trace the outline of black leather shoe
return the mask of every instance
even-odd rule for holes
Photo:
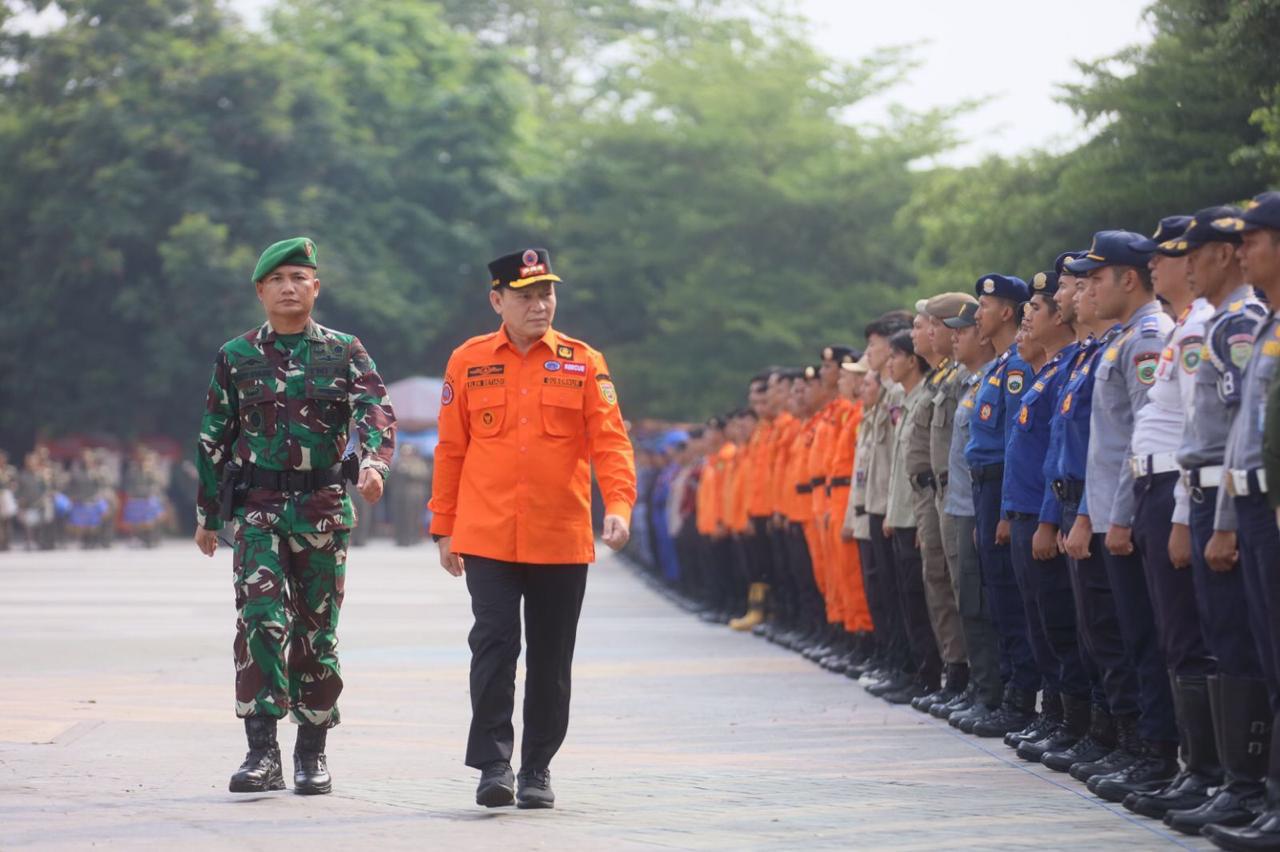
[[[1029,724],[1021,730],[1007,733],[1003,738],[1006,745],[1015,749],[1024,741],[1039,741],[1048,735],[1062,720],[1062,707],[1058,695],[1047,692],[1043,695],[1041,712],[1035,715]]]
[[[984,738],[1002,737],[1008,733],[1022,730],[1032,721],[1036,693],[1017,689],[1012,687],[1007,687],[1000,708],[993,714],[975,722],[972,729],[973,735]]]
[[[1253,822],[1246,826],[1235,828],[1218,825],[1208,825],[1200,833],[1220,848],[1237,852],[1254,852],[1254,850],[1280,850],[1280,805],[1276,805],[1258,816]]]
[[[276,738],[277,720],[271,717],[253,716],[243,719],[249,748],[243,763],[230,780],[228,791],[238,793],[254,793],[285,789],[281,764],[281,757]]]
[[[554,807],[555,796],[550,784],[550,773],[548,769],[534,770],[522,768],[518,778],[518,789],[516,795],[516,803],[518,808],[525,809],[548,809]]]
[[[302,723],[298,728],[294,754],[294,790],[297,794],[308,795],[329,794],[332,788],[331,779],[327,766],[325,751],[327,728]]]
[[[1144,741],[1132,763],[1119,771],[1090,778],[1086,785],[1091,792],[1107,801],[1120,803],[1131,793],[1154,793],[1169,784],[1178,773],[1179,767],[1176,756],[1177,748],[1176,743],[1159,743]]]
[[[1090,723],[1084,736],[1073,745],[1063,750],[1046,752],[1041,759],[1041,763],[1051,770],[1067,773],[1076,763],[1090,763],[1098,761],[1111,752],[1115,746],[1115,730],[1112,718],[1107,710],[1099,705],[1090,705]]]
[[[1136,760],[1136,752],[1141,746],[1136,734],[1137,716],[1114,718],[1115,734],[1115,746],[1112,751],[1095,761],[1073,764],[1069,770],[1071,776],[1082,782],[1087,782],[1096,776],[1109,774],[1121,770]]]
[[[510,764],[505,761],[496,761],[489,764],[482,769],[480,781],[476,793],[476,804],[491,808],[513,805],[515,793],[515,781]]]
[[[880,697],[888,703],[896,705],[904,705],[909,704],[916,699],[930,693],[929,687],[913,679],[900,688],[883,693]]]
[[[948,720],[949,724],[967,734],[972,734],[974,725],[999,711],[999,707],[990,705],[980,701],[975,701],[967,710],[955,713]]]

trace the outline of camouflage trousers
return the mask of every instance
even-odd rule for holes
[[[234,559],[235,596],[238,616],[234,648],[236,675],[236,715],[242,717],[261,715],[282,718],[290,709],[296,722],[327,727],[337,726],[340,717],[336,703],[343,686],[337,652],[337,628],[344,589],[349,530],[290,533],[242,523],[238,526]]]

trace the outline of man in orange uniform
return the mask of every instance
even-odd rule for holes
[[[783,637],[792,638],[799,624],[800,594],[795,578],[794,561],[790,554],[789,516],[792,488],[787,476],[792,445],[802,424],[792,412],[792,392],[794,384],[804,376],[801,370],[790,368],[776,371],[768,380],[766,395],[770,409],[776,412],[769,463],[770,475],[769,500],[771,512],[769,526],[775,576],[773,621],[757,629],[770,640],[787,644]]]
[[[749,386],[748,403],[757,421],[747,445],[746,509],[749,520],[749,528],[744,541],[753,576],[749,591],[749,612],[729,625],[736,630],[752,630],[764,622],[768,593],[777,585],[768,524],[772,511],[771,501],[773,436],[776,411],[771,404],[768,388],[769,377],[777,370],[771,368],[754,377]]]
[[[591,516],[591,471],[594,466],[605,507],[603,541],[616,551],[626,544],[636,491],[635,459],[604,357],[585,343],[553,330],[557,278],[544,249],[529,249],[491,262],[489,304],[503,320],[499,331],[470,339],[453,352],[445,372],[433,485],[431,533],[439,544],[441,564],[452,576],[465,576],[476,624],[470,632],[472,719],[465,763],[482,771],[476,799],[483,806],[552,807],[549,765],[567,733],[573,650],[589,564],[595,557]],[[517,791],[511,768],[516,663],[521,649],[521,598],[525,603],[527,655],[521,771]]]
[[[829,465],[830,518],[829,543],[834,575],[842,590],[844,629],[849,639],[844,653],[831,660],[823,660],[824,666],[833,671],[847,673],[851,667],[864,666],[872,650],[871,637],[873,625],[865,594],[858,545],[852,538],[846,539],[842,531],[851,495],[852,476],[855,464],[857,435],[862,420],[861,385],[868,368],[855,351],[841,357],[839,377],[837,381],[840,398],[850,404],[841,414],[840,430],[834,443]]]
[[[721,465],[720,454],[725,442],[723,421],[717,417],[711,417],[704,424],[703,446],[704,460],[696,494],[695,521],[699,539],[695,596],[701,607],[699,617],[710,622],[718,612],[719,592],[719,545],[717,525],[716,495],[720,487]]]
[[[729,468],[724,497],[724,522],[729,535],[732,561],[731,584],[731,606],[730,611],[740,616],[746,612],[748,589],[752,582],[752,566],[746,539],[749,523],[747,508],[747,486],[750,460],[747,445],[755,425],[754,415],[749,410],[741,409],[730,414],[728,434],[735,447],[735,452]]]
[[[820,646],[826,638],[825,604],[816,583],[817,566],[821,553],[815,532],[813,510],[813,476],[811,464],[811,452],[821,420],[820,409],[823,402],[819,367],[809,366],[804,368],[803,378],[794,382],[791,398],[793,414],[803,421],[790,447],[786,479],[791,485],[787,513],[789,524],[789,551],[794,579],[798,587],[800,632],[792,647],[806,651]]]
[[[710,521],[712,529],[714,560],[712,567],[714,574],[714,603],[712,612],[703,619],[717,623],[728,623],[732,616],[733,598],[733,563],[732,542],[727,522],[725,493],[732,487],[732,466],[739,447],[730,439],[730,417],[711,418],[720,428],[720,446],[713,462],[716,472],[710,499]]]

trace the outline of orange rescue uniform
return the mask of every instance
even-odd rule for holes
[[[585,343],[550,329],[523,355],[512,346],[504,327],[493,333],[472,338],[453,352],[445,372],[433,482],[431,534],[452,537],[453,552],[525,564],[582,564],[595,560],[591,512],[591,469],[593,464],[607,513],[629,520],[637,492],[634,457],[604,356]]]
[[[873,625],[865,596],[859,551],[856,542],[845,541],[842,536],[842,528],[850,497],[852,475],[856,458],[856,441],[862,418],[862,403],[849,403],[840,418],[840,428],[833,449],[828,477],[830,496],[829,552],[832,556],[832,573],[841,589],[843,623],[847,632],[872,631]]]

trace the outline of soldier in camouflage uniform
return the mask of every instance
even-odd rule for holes
[[[348,540],[355,518],[342,478],[354,479],[355,458],[343,465],[349,422],[354,421],[358,435],[359,493],[372,504],[380,498],[394,446],[395,419],[383,382],[358,338],[319,326],[309,316],[319,289],[314,242],[302,237],[276,243],[263,252],[253,276],[268,322],[227,342],[217,355],[198,442],[197,546],[212,557],[224,519],[235,519],[234,580],[238,618],[234,647],[237,716],[244,718],[251,751],[231,780],[232,793],[284,788],[275,733],[277,720],[290,711],[299,728],[294,757],[296,793],[327,793],[332,789],[324,752],[327,729],[340,722],[336,702],[342,688],[336,632],[343,591]]]

